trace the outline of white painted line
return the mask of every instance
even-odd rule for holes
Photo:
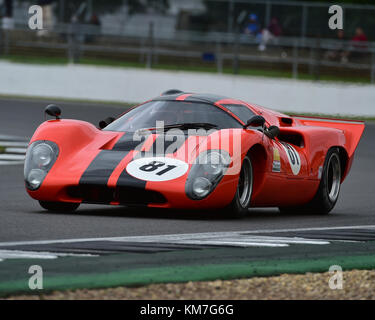
[[[6,140],[17,141],[21,141],[28,142],[30,139],[26,137],[21,137],[17,136],[9,135],[0,134],[0,140]]]
[[[198,245],[204,245],[221,246],[225,246],[246,247],[285,247],[289,246],[288,244],[274,243],[256,242],[252,242],[230,241],[223,241],[219,240],[215,241],[211,240],[210,241],[190,240],[185,240],[187,241],[182,241],[172,242],[175,243],[187,244]],[[170,242],[163,242],[166,243],[172,243]]]
[[[27,147],[28,145],[28,143],[27,142],[23,142],[7,141],[0,141],[0,146],[7,147]]]
[[[0,160],[0,165],[19,165],[25,163],[22,161],[4,161]]]
[[[0,250],[0,259],[56,259],[57,257],[58,256],[48,253],[42,253],[30,252],[22,251]]]
[[[55,259],[59,257],[67,257],[71,256],[84,257],[94,257],[99,255],[85,254],[61,253],[49,252],[39,252],[31,251],[9,250],[1,250],[0,248],[0,261],[2,261],[6,259]]]
[[[179,240],[192,238],[196,240],[202,238],[217,237],[230,237],[234,235],[241,235],[265,233],[293,232],[304,231],[334,230],[357,229],[374,229],[375,225],[361,225],[359,226],[326,227],[306,228],[282,229],[268,230],[270,229],[251,231],[218,232],[206,233],[175,234],[144,236],[111,237],[93,238],[60,239],[54,240],[36,240],[30,241],[0,242],[0,247],[4,247],[21,245],[44,244],[66,243],[100,241],[126,241],[130,242],[132,241],[157,242],[158,239],[165,239],[163,240],[172,239]]]
[[[23,160],[25,159],[25,155],[24,154],[20,155],[12,154],[0,154],[0,160]]]
[[[3,140],[8,140],[25,141],[29,141],[30,139],[29,137],[19,136],[4,134],[0,134],[0,139]]]
[[[290,237],[292,238],[282,237],[257,237],[253,236],[251,237],[239,235],[237,238],[220,238],[220,240],[227,241],[246,242],[250,241],[253,242],[272,243],[293,244],[306,244],[325,245],[330,243],[328,241],[312,239],[298,238]]]
[[[6,149],[5,147],[5,152],[8,153],[9,153],[26,154],[27,148],[23,148],[11,147],[7,147]]]
[[[249,234],[266,233],[270,233],[289,232],[310,231],[317,231],[332,230],[336,230],[357,229],[375,229],[375,225],[361,225],[357,226],[351,226],[331,227],[322,227],[298,228],[292,229],[294,228],[286,229],[267,229],[263,230],[247,231],[241,231],[241,232],[246,234],[251,233]]]

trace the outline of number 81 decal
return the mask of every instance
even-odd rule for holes
[[[163,181],[172,180],[177,178],[185,174],[189,167],[187,163],[183,161],[176,159],[165,157],[149,157],[145,158],[140,158],[132,161],[127,165],[126,169],[128,173],[134,177],[142,180],[151,181]]]
[[[291,146],[292,145],[286,143],[282,143],[283,146],[286,152],[290,166],[294,175],[298,175],[300,171],[301,167],[301,160],[299,155],[295,148]]]

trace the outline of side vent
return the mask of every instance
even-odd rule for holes
[[[291,126],[293,124],[293,120],[292,118],[282,117],[280,119],[280,125],[283,126]]]

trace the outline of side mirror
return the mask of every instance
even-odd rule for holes
[[[109,117],[99,122],[99,128],[102,129],[104,128],[114,121],[116,119],[113,117]]]
[[[264,117],[259,115],[256,115],[252,117],[247,121],[246,125],[244,125],[244,129],[245,129],[250,126],[255,127],[259,127],[259,126],[263,127],[265,122],[265,118]]]
[[[278,136],[278,135],[280,131],[279,127],[275,126],[271,126],[265,130],[265,134],[270,138],[273,139]]]
[[[57,106],[53,104],[51,104],[47,106],[44,111],[45,113],[46,114],[55,117],[56,119],[60,119],[61,113],[61,109]]]

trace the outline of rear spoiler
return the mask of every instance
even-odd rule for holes
[[[348,155],[350,158],[354,153],[360,140],[365,127],[365,122],[358,120],[336,119],[332,118],[316,117],[292,115],[291,117],[293,117],[304,125],[309,126],[314,126],[334,128],[341,130],[343,130],[346,139],[346,143]]]

